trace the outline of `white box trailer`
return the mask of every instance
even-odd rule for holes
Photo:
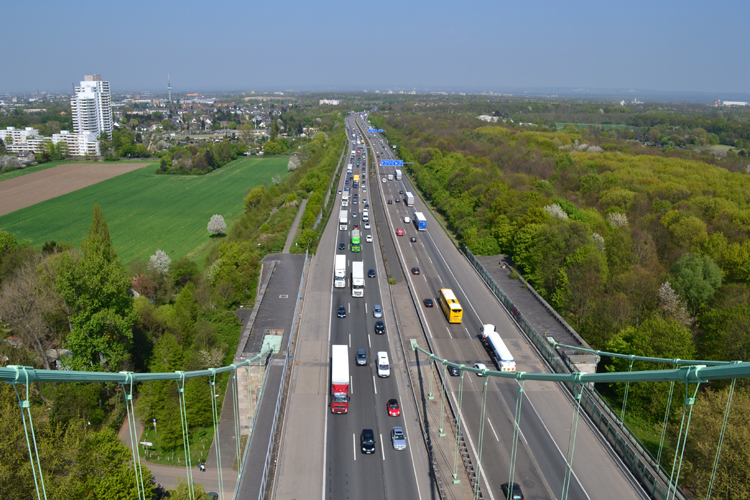
[[[334,281],[334,288],[344,288],[346,285],[346,255],[339,254],[335,256]]]
[[[364,265],[362,261],[356,261],[352,263],[352,297],[363,297],[364,295],[365,280],[364,275]]]
[[[396,169],[395,172],[396,180],[401,180],[402,178],[402,172],[400,169]]]
[[[406,198],[406,202],[407,206],[413,206],[414,204],[414,197],[412,193],[410,192],[406,192],[405,194]]]
[[[348,227],[348,210],[342,209],[341,211],[340,209],[339,224],[339,230],[342,231],[347,231]]]
[[[516,364],[512,355],[507,347],[495,329],[494,325],[487,324],[482,326],[482,335],[499,370],[503,372],[516,372]]]

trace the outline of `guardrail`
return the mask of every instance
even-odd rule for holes
[[[581,407],[601,436],[627,467],[635,479],[650,497],[656,500],[666,500],[669,495],[669,476],[653,456],[621,420],[619,416],[595,389],[585,385],[581,395]],[[465,245],[461,244],[460,248],[477,273],[515,321],[520,329],[548,363],[555,373],[573,373],[578,371],[575,365],[551,346],[548,340],[537,332],[493,278]],[[687,499],[686,495],[678,489],[674,498]],[[565,382],[566,387],[573,394],[574,383]],[[537,294],[538,300],[547,303]],[[552,307],[547,304],[548,310]]]

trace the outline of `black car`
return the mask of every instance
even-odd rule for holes
[[[433,299],[429,298],[425,298],[424,301],[424,303],[425,307],[432,308],[434,305]]]
[[[372,429],[363,429],[362,433],[360,438],[361,450],[363,454],[374,454],[376,450],[375,445],[374,433]]]
[[[421,274],[420,273],[420,271],[419,267],[412,267],[411,270],[412,274],[417,275]]]
[[[379,320],[375,322],[375,333],[378,334],[385,334],[385,326],[383,320]]]
[[[416,237],[412,236],[410,239],[411,242],[415,242],[417,241]]]
[[[400,199],[398,198],[396,198],[395,201],[396,203],[400,203]]]
[[[365,203],[364,207],[365,209],[369,209],[369,203]]]
[[[376,277],[376,273],[374,269],[370,269],[368,272],[368,278],[374,278]]]
[[[345,250],[346,246],[344,242],[340,242],[338,246],[338,249],[341,250]]]
[[[399,194],[403,195],[405,193],[403,192],[405,191],[401,190],[400,189]]]
[[[391,200],[390,198],[387,203],[390,204],[394,203],[393,202],[392,198]]]
[[[517,483],[513,483],[512,488],[512,492],[510,495],[509,488],[509,483],[505,483],[501,485],[501,489],[503,492],[507,500],[524,500],[524,496],[519,485]]]
[[[456,367],[452,366],[448,366],[447,369],[448,373],[452,376],[460,376],[460,370]]]
[[[339,306],[337,315],[338,315],[339,318],[345,318],[346,316],[346,308],[343,306]]]

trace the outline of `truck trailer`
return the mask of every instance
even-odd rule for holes
[[[348,345],[331,345],[331,413],[343,414],[348,413],[349,392],[348,394],[350,380],[349,375],[349,366]]]
[[[416,226],[419,231],[425,231],[426,229],[426,219],[423,213],[421,212],[415,212],[414,215],[413,219]]]
[[[335,255],[334,282],[334,288],[344,288],[346,285],[346,255],[340,254]]]
[[[342,231],[346,231],[348,228],[348,210],[342,209],[341,211],[340,209],[339,224],[339,230]]]
[[[395,172],[395,176],[396,180],[401,180],[402,178],[402,172],[400,169],[396,169]]]
[[[406,202],[407,206],[413,206],[414,204],[414,197],[412,193],[410,192],[406,192],[405,194],[406,198]]]
[[[363,297],[364,295],[365,280],[364,273],[364,265],[362,261],[352,262],[352,297]]]
[[[492,324],[487,324],[482,326],[482,336],[491,355],[499,370],[503,372],[516,372],[516,364],[512,355]]]

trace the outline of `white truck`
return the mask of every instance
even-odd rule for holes
[[[396,169],[395,172],[395,176],[396,180],[401,180],[402,178],[402,173],[400,169]]]
[[[344,192],[344,194],[342,196],[342,201],[341,206],[344,207],[348,207],[349,205],[349,192]]]
[[[393,174],[388,174],[388,179],[389,181],[394,180],[394,178]]]
[[[426,218],[422,212],[415,212],[413,218],[416,226],[419,231],[425,231],[426,229]]]
[[[363,297],[364,295],[365,280],[364,273],[364,265],[362,261],[356,261],[352,263],[352,285],[351,285],[353,297]]]
[[[349,358],[347,345],[332,345],[331,354],[331,412],[341,414],[348,413],[349,393],[349,386],[350,382],[349,371]]]
[[[407,192],[405,193],[406,199],[406,205],[409,206],[413,206],[414,204],[414,197],[412,193],[411,192]]]
[[[339,224],[339,230],[342,231],[347,231],[348,227],[348,210],[342,209],[341,211],[340,209]]]
[[[339,254],[335,256],[334,281],[334,288],[344,288],[346,285],[346,255]]]
[[[347,166],[347,172],[350,173],[353,171],[353,164],[351,163],[350,162]]]
[[[490,324],[486,324],[482,326],[482,337],[494,361],[502,372],[516,372],[516,363],[511,353],[495,329],[494,325]]]

